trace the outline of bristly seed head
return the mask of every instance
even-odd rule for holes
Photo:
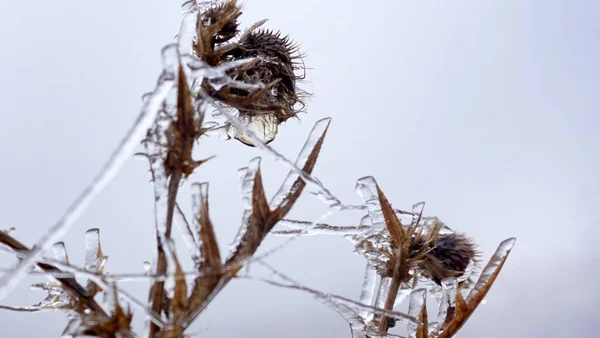
[[[241,13],[241,9],[236,0],[228,0],[205,10],[199,15],[197,41],[194,48],[196,55],[211,66],[217,66],[224,63],[237,60],[253,59],[256,60],[228,71],[228,75],[235,81],[251,84],[261,84],[263,88],[254,90],[238,88],[233,84],[214,88],[207,80],[202,83],[204,91],[222,103],[237,110],[242,123],[246,124],[246,128],[261,138],[267,144],[275,138],[279,124],[298,114],[305,107],[301,99],[304,93],[296,87],[296,82],[305,76],[296,75],[296,71],[303,72],[304,68],[298,46],[292,42],[290,38],[272,30],[257,29],[265,22],[261,21],[254,25],[236,41],[231,40],[239,33],[237,20]],[[247,145],[253,146],[253,141],[242,131],[236,130],[235,138]]]
[[[209,8],[200,14],[200,19],[204,27],[217,24],[222,21],[218,30],[213,37],[212,44],[220,44],[228,41],[237,35],[239,25],[236,19],[242,14],[236,0],[224,2]]]
[[[478,253],[475,245],[469,238],[459,233],[441,234],[433,244],[429,252],[423,261],[419,265],[422,275],[429,278],[437,284],[441,286],[441,281],[446,278],[453,277],[457,277],[463,275],[471,262],[476,260]]]
[[[267,90],[260,91],[259,95],[243,90],[233,88],[230,92],[234,96],[254,98],[244,107],[239,107],[240,113],[250,115],[259,115],[267,112],[275,114],[280,123],[296,115],[294,107],[299,100],[296,90],[296,82],[299,77],[294,73],[299,67],[295,60],[300,58],[297,45],[291,42],[288,37],[282,37],[280,33],[267,30],[259,30],[245,35],[235,48],[223,55],[225,58],[235,60],[254,58],[259,60],[250,67],[240,67],[231,71],[230,75],[233,79],[250,83],[264,83]]]

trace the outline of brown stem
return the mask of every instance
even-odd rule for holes
[[[391,284],[388,293],[384,306],[384,310],[392,310],[400,287],[403,280],[405,280],[406,276],[404,276],[405,266],[405,259],[403,259],[403,249],[401,245],[397,250],[396,260],[393,272]],[[389,317],[384,315],[381,319],[378,327],[379,335],[385,336],[389,328]]]
[[[173,221],[174,211],[176,204],[176,199],[178,190],[182,176],[182,170],[177,168],[172,172],[169,183],[168,202],[167,208],[165,238],[168,239],[171,237],[171,232]],[[163,307],[164,281],[155,282],[151,290],[151,297],[152,310],[159,315],[162,313]],[[167,269],[167,263],[165,251],[166,242],[164,244],[157,228],[157,269],[156,271],[158,275],[166,275]],[[150,338],[154,338],[161,329],[152,321],[150,325],[149,336]]]

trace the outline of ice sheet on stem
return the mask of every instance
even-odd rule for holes
[[[53,253],[56,260],[63,263],[68,264],[69,264],[69,259],[67,251],[64,242],[58,242],[53,245],[52,248]]]
[[[268,267],[271,271],[280,281],[247,276],[246,278],[255,279],[277,286],[307,292],[313,295],[318,300],[331,307],[352,325],[364,325],[364,320],[357,314],[366,309],[376,314],[381,315],[385,315],[398,321],[406,323],[411,321],[417,323],[416,319],[403,313],[383,309],[339,296],[318,291],[299,284],[290,278],[282,274],[276,270],[261,262],[264,265]]]
[[[361,291],[360,297],[359,301],[364,304],[371,305],[373,304],[374,300],[376,286],[377,276],[376,272],[372,264],[367,263],[365,270]],[[367,309],[364,309],[360,311],[359,315],[367,322],[373,319],[373,313]]]
[[[375,304],[375,306],[379,308],[383,308],[385,303],[386,298],[389,292],[390,285],[392,280],[391,277],[383,277],[380,281],[379,287],[377,293]]]
[[[357,180],[355,191],[363,199],[367,207],[368,215],[371,221],[371,226],[376,229],[381,229],[385,228],[385,222],[381,208],[378,195],[377,184],[376,180],[371,176],[367,176]]]
[[[499,246],[496,251],[482,271],[477,282],[469,294],[466,301],[469,305],[476,297],[481,296],[484,290],[493,282],[506,260],[516,241],[516,238],[511,238],[502,242]]]
[[[244,208],[241,225],[233,241],[229,247],[229,256],[227,259],[228,261],[236,251],[240,244],[243,237],[247,230],[249,219],[252,213],[252,194],[254,186],[254,179],[259,169],[261,160],[259,156],[250,161],[248,167],[245,167],[238,170],[238,176],[240,180],[240,185],[243,208]]]
[[[173,220],[177,228],[181,235],[190,255],[192,262],[197,266],[198,266],[201,254],[200,253],[200,244],[199,239],[195,237],[190,225],[185,216],[183,212],[177,204],[175,208],[174,218]],[[192,187],[192,214],[197,216],[195,208],[199,197],[194,189],[195,184]],[[193,220],[194,229],[197,229],[196,226],[197,221],[195,216],[191,219]]]
[[[84,268],[88,271],[97,273],[101,273],[103,270],[108,257],[103,255],[101,247],[99,233],[99,229],[95,228],[93,229],[89,229],[85,234],[85,259]]]
[[[280,205],[289,193],[294,191],[294,183],[301,177],[307,184],[307,188],[312,189],[312,192],[316,193],[319,198],[330,205],[339,205],[340,201],[334,196],[315,178],[307,174],[302,170],[310,159],[310,155],[315,147],[329,127],[331,121],[330,117],[320,120],[315,124],[301,150],[289,173],[277,192],[273,197],[269,204],[272,209]],[[277,153],[276,160],[286,162],[291,162]]]
[[[124,164],[130,157],[154,121],[160,109],[165,98],[174,86],[174,79],[164,78],[151,93],[147,95],[140,113],[132,126],[128,131],[99,172],[67,209],[56,223],[52,225],[34,245],[26,257],[20,260],[17,266],[12,272],[4,274],[0,279],[0,301],[6,297],[27,274],[40,258],[52,245],[63,237],[96,197],[113,179],[118,173]]]
[[[409,306],[408,314],[415,318],[420,318],[420,313],[426,301],[427,290],[423,288],[414,290],[410,293]],[[416,332],[418,325],[409,321],[408,326],[408,330],[409,338],[416,338]]]
[[[313,222],[284,219],[277,224],[276,229],[270,232],[275,235],[300,235],[304,236],[319,235],[334,235],[339,236],[354,235],[362,233],[370,228],[366,226],[335,226],[323,223],[318,223],[313,226]],[[288,227],[293,229],[280,229],[283,227]]]
[[[251,131],[232,114],[225,109],[204,91],[200,90],[199,94],[226,118],[232,127],[236,128],[238,132],[241,131],[253,142],[253,145],[269,153],[276,161],[284,164],[305,181],[308,187],[316,192],[317,196],[331,206],[342,206],[341,201],[330,192],[321,182],[310,175],[304,172],[301,168],[261,140],[261,138],[256,135]],[[325,118],[317,122],[313,130],[316,128],[323,130],[327,127],[321,125],[324,123],[328,125],[331,119]],[[273,197],[280,201],[285,197],[276,195]],[[308,142],[314,140],[311,132]],[[275,200],[272,198],[270,205],[273,205]],[[300,153],[302,157],[303,152]]]
[[[107,282],[104,277],[94,273],[92,273],[68,264],[62,263],[56,260],[46,262],[52,265],[59,269],[76,277],[86,278],[95,283],[101,288],[110,292],[115,290],[116,284]],[[122,289],[117,288],[116,291],[123,300],[138,307],[144,311],[154,323],[161,327],[165,325],[159,315],[153,313],[151,309],[148,309],[144,303],[138,300],[130,294]]]
[[[442,283],[442,301],[441,301],[437,317],[438,325],[438,329],[440,329],[444,323],[447,317],[449,310],[455,308],[456,300],[456,294],[458,286],[458,282],[456,278],[452,277],[443,280]]]

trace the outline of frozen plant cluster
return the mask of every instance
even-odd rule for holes
[[[134,308],[147,319],[147,336],[152,337],[185,337],[190,326],[229,282],[236,278],[256,279],[274,286],[305,292],[340,314],[348,323],[353,337],[398,337],[392,331],[402,323],[410,337],[453,337],[483,300],[501,270],[515,241],[513,237],[502,242],[487,264],[482,267],[475,244],[468,237],[452,230],[435,217],[423,216],[424,203],[416,203],[410,212],[393,208],[373,177],[358,179],[356,190],[365,203],[358,205],[346,204],[312,174],[331,121],[326,117],[316,123],[294,162],[268,144],[276,138],[280,125],[304,110],[304,92],[296,86],[303,77],[304,68],[298,46],[281,33],[263,28],[266,19],[240,31],[241,5],[235,0],[212,2],[185,1],[182,5],[183,16],[176,43],[165,46],[162,51],[163,68],[154,90],[143,97],[143,106],[138,118],[98,174],[63,214],[30,249],[6,231],[0,231],[0,247],[18,259],[17,264],[0,278],[0,302],[29,274],[41,274],[51,281],[33,285],[49,294],[37,304],[25,307],[1,305],[2,309],[20,311],[62,310],[68,314],[69,321],[63,336],[137,337],[131,325]],[[86,252],[82,268],[70,262],[62,238],[99,193],[109,184],[141,142],[150,167],[155,205],[156,258],[153,263],[145,263],[146,274],[106,274],[104,269],[107,258],[101,250],[99,229],[89,229],[85,236]],[[210,215],[208,182],[188,182],[188,177],[209,159],[193,159],[193,150],[203,137],[216,137],[239,140],[244,145],[257,147],[290,170],[275,195],[268,199],[264,190],[259,157],[252,159],[246,167],[238,170],[244,207],[240,229],[225,255],[220,252]],[[265,259],[292,241],[311,235],[340,235],[352,242],[356,253],[366,260],[363,287],[357,300],[325,293],[300,284],[270,266]],[[327,212],[313,221],[287,219],[287,215],[306,189],[329,207]],[[322,223],[328,216],[350,210],[359,210],[366,213],[357,226],[339,226]],[[140,279],[151,281],[148,302],[136,299],[119,287],[120,283]],[[187,248],[194,267],[192,271],[183,271],[173,235],[174,225]],[[176,203],[182,184],[192,184],[193,204],[189,214]],[[289,237],[285,243],[261,255],[255,253],[269,234]],[[249,275],[244,268],[255,263],[270,271],[270,279]],[[439,310],[435,322],[427,318],[427,296],[432,295]],[[404,300],[409,302],[407,313],[398,310]]]

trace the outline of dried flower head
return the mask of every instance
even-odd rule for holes
[[[231,83],[215,85],[204,80],[202,87],[207,94],[229,107],[235,109],[246,130],[250,131],[267,143],[274,140],[280,124],[297,115],[304,105],[301,99],[303,92],[296,87],[296,82],[304,77],[296,74],[304,70],[298,45],[293,43],[290,38],[272,30],[259,29],[265,21],[258,22],[249,28],[236,42],[232,40],[239,33],[237,20],[241,14],[241,10],[236,0],[232,0],[210,7],[199,14],[197,41],[194,48],[196,56],[213,67],[227,62],[241,60],[254,60],[241,66],[232,69],[227,73],[237,84],[241,83],[257,85],[257,87],[241,86]],[[237,130],[230,128],[233,132],[231,136],[250,146],[254,143],[244,130]]]
[[[418,226],[414,227],[413,233],[408,244],[407,256],[403,257],[404,263],[404,269],[407,273],[402,282],[406,283],[415,276],[412,272],[416,272],[421,276],[429,279],[441,286],[441,281],[450,277],[460,277],[465,273],[471,262],[475,263],[478,253],[475,245],[469,238],[462,234],[454,232],[440,234],[440,230],[445,226],[436,218],[429,218],[421,221]],[[396,253],[397,247],[390,232],[385,229],[365,233],[354,236],[356,251],[370,262],[381,277],[392,277],[396,261]]]
[[[213,33],[211,44],[214,48],[215,44],[225,43],[237,35],[239,25],[237,21],[238,17],[242,14],[240,8],[237,4],[237,1],[233,0],[220,3],[209,8],[200,14],[200,18],[199,22],[205,27],[209,27],[215,25],[219,29]]]
[[[282,37],[280,33],[266,30],[260,30],[248,34],[243,37],[235,48],[224,55],[224,60],[236,60],[252,58],[257,58],[257,62],[232,70],[229,75],[235,80],[253,84],[262,83],[266,86],[261,90],[254,92],[233,88],[223,88],[218,94],[223,101],[238,109],[241,115],[259,115],[267,113],[275,115],[280,124],[296,114],[294,107],[299,100],[296,90],[296,81],[299,77],[293,72],[299,67],[295,60],[299,58],[297,45],[293,44],[288,37]]]
[[[432,242],[428,253],[419,265],[419,269],[422,276],[429,278],[437,284],[441,286],[441,281],[450,277],[458,277],[463,275],[471,262],[475,262],[478,253],[475,245],[469,238],[462,234],[458,233],[451,233],[447,234],[441,234],[436,240]],[[418,247],[420,243],[418,243],[413,246]]]

